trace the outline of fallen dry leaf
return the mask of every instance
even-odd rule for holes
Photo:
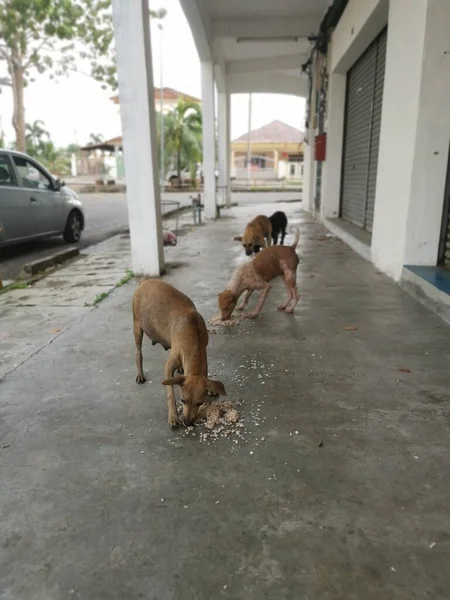
[[[61,329],[56,328],[51,330],[50,329],[50,333],[57,333],[61,331]]]
[[[356,331],[358,328],[354,326],[347,326],[343,328],[345,331]]]
[[[411,370],[408,368],[399,368],[398,371],[404,373],[411,373]]]

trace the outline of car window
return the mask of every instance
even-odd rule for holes
[[[23,157],[14,156],[13,158],[22,183],[22,187],[33,189],[46,190],[52,189],[52,180],[46,175],[31,162]]]
[[[0,186],[15,186],[16,183],[12,167],[8,158],[6,155],[0,155]]]

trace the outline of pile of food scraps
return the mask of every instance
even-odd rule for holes
[[[193,425],[186,427],[185,435],[196,435],[195,428],[203,425],[206,431],[200,432],[199,436],[201,441],[214,441],[221,437],[230,439],[234,436],[242,438],[240,431],[245,425],[239,422],[240,417],[239,413],[232,402],[228,400],[224,401],[219,400],[203,404],[199,409],[196,421]],[[179,412],[182,413],[182,407],[179,407]]]
[[[244,313],[236,313],[238,314],[232,315],[231,319],[227,320],[222,320],[220,315],[215,316],[210,319],[208,323],[214,327],[220,326],[230,328],[235,326],[239,324],[242,320],[246,318]]]

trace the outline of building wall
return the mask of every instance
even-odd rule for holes
[[[450,37],[450,3],[439,0],[351,0],[333,34],[330,46],[327,117],[327,152],[323,175],[321,218],[325,220],[339,215],[345,103],[346,73],[387,23],[388,33],[385,76],[373,232],[368,254],[378,268],[399,281],[404,264],[436,265],[440,235],[450,134]],[[307,195],[306,208],[312,209],[311,196],[313,167],[309,148],[305,187]],[[342,236],[352,244],[352,237],[342,229]],[[353,238],[355,250],[362,245]]]

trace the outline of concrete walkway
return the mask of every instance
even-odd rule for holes
[[[1,482],[0,598],[6,600],[139,600],[214,600],[220,598],[251,600],[410,600],[414,598],[448,599],[450,586],[450,483],[449,474],[450,328],[334,238],[326,238],[323,229],[291,205],[285,205],[291,222],[301,222],[299,286],[302,297],[294,317],[275,311],[284,291],[280,282],[274,285],[261,318],[210,335],[210,371],[224,382],[231,400],[239,403],[244,425],[240,437],[212,439],[168,429],[162,377],[166,355],[160,347],[144,344],[144,362],[149,381],[145,386],[136,386],[130,304],[135,283],[123,285],[0,382]],[[206,319],[218,313],[216,296],[243,255],[231,237],[240,232],[252,209],[239,207],[226,217],[180,239],[167,280],[191,295]]]

